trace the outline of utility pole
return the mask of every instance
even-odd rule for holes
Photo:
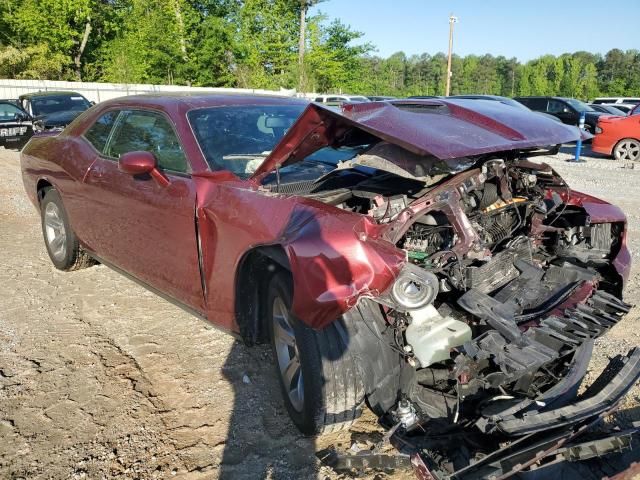
[[[298,91],[301,92],[304,88],[304,64],[306,25],[306,15],[309,4],[308,0],[301,0],[300,19],[299,46],[299,67],[299,74]]]
[[[453,37],[454,23],[457,23],[458,18],[451,14],[450,13],[449,22],[450,27],[449,30],[449,44],[448,55],[447,70],[446,87],[445,96],[449,96],[450,92],[451,77],[452,75],[451,69],[452,57]]]

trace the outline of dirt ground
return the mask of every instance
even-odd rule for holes
[[[0,478],[42,479],[47,478],[112,478],[253,479],[346,478],[321,465],[314,453],[332,444],[343,450],[370,445],[383,435],[371,414],[365,416],[352,431],[313,440],[300,436],[286,415],[272,368],[270,352],[264,347],[250,349],[103,266],[70,273],[57,272],[46,255],[37,213],[24,194],[17,153],[0,149]],[[634,170],[588,152],[586,164],[566,164],[567,153],[547,160],[577,189],[599,196],[619,205],[628,214],[630,247],[634,258],[640,258],[640,165]],[[636,308],[606,336],[598,340],[589,376],[595,376],[611,356],[640,344],[639,312]],[[640,390],[637,386],[628,396],[615,420],[621,426],[640,419]],[[626,301],[640,305],[640,268],[636,262],[626,293]],[[370,473],[361,478],[411,478],[407,471],[389,475]]]

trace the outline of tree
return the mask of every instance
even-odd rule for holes
[[[319,91],[336,91],[349,90],[356,87],[361,76],[361,66],[360,57],[371,50],[371,46],[367,44],[361,45],[353,45],[353,41],[359,39],[362,34],[354,31],[337,20],[333,21],[324,29],[320,23],[321,17],[313,19],[310,25],[310,50],[307,56],[307,75],[310,80],[312,89]]]
[[[443,52],[407,56],[401,51],[384,58],[374,54],[374,46],[362,42],[362,34],[339,21],[330,21],[322,15],[309,16],[309,8],[323,0],[0,0],[0,75],[12,78],[80,79],[130,83],[160,83],[209,86],[235,86],[253,88],[297,88],[302,91],[339,92],[385,95],[444,95],[446,79],[446,57]],[[502,56],[482,55],[452,56],[452,93],[477,93],[507,95],[564,95],[587,99],[597,95],[640,96],[640,51],[612,49],[603,56],[583,51],[554,56],[545,55],[523,63]]]
[[[69,61],[68,57],[59,53],[51,52],[46,44],[40,44],[21,49],[10,46],[0,50],[0,78],[32,79],[51,78],[59,78],[63,75],[63,71],[69,66]]]
[[[85,0],[66,1],[62,0],[4,0],[7,14],[3,16],[3,23],[8,25],[13,34],[12,44],[17,47],[33,45],[45,45],[52,54],[68,57],[70,61],[65,61],[62,77],[82,79],[83,63],[88,49],[96,43],[92,37],[92,31],[104,34],[108,27],[110,14],[117,5],[117,1]]]

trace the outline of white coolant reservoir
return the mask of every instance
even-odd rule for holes
[[[420,367],[427,367],[433,364],[450,358],[450,350],[454,347],[460,346],[472,339],[472,333],[470,327],[465,323],[448,316],[443,318],[432,304],[417,310],[410,311],[412,321],[405,331],[406,342],[411,346],[416,357],[420,363]]]

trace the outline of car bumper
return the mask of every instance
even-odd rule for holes
[[[608,455],[632,448],[634,438],[638,432],[637,426],[629,430],[608,432],[599,434],[593,431],[595,426],[600,424],[602,419],[612,413],[625,394],[633,387],[640,377],[640,348],[634,348],[626,355],[620,355],[612,360],[604,371],[580,397],[577,401],[551,409],[535,408],[520,416],[512,415],[496,416],[491,420],[496,428],[490,436],[502,438],[499,449],[486,453],[482,459],[452,471],[445,471],[432,459],[444,454],[442,450],[413,449],[403,442],[417,478],[427,480],[462,479],[498,479],[507,478],[532,466],[543,475],[536,478],[550,478],[543,473],[545,468],[566,461],[574,462]],[[569,375],[553,389],[567,393],[574,390],[576,379]],[[455,458],[454,449],[460,446],[449,445],[451,458]],[[588,440],[579,441],[579,435],[589,433]],[[491,444],[491,440],[487,434],[485,444]],[[584,357],[588,361],[590,353]]]
[[[498,430],[508,436],[523,435],[572,425],[589,419],[608,411],[618,403],[636,383],[640,377],[640,348],[635,347],[626,356],[620,355],[613,359],[605,370],[584,393],[579,401],[553,409],[533,408],[520,415],[511,415],[499,416],[493,419]]]
[[[591,147],[592,151],[605,155],[612,155],[613,147],[615,143],[615,139],[613,139],[604,134],[597,134],[593,139]]]

